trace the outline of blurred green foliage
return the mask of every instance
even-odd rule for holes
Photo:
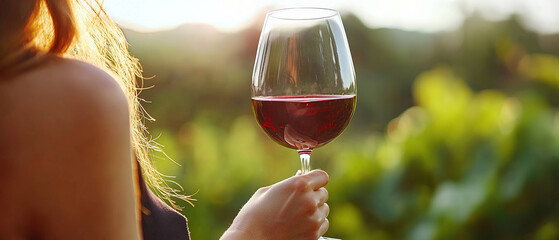
[[[559,42],[559,35],[540,35],[523,28],[514,18],[499,22],[489,22],[475,16],[471,17],[456,31],[430,34],[388,29],[368,29],[353,15],[345,15],[344,22],[357,71],[358,103],[354,118],[343,135],[328,145],[313,152],[312,164],[329,172],[331,181],[328,186],[331,224],[328,236],[354,240],[365,239],[559,239]],[[175,163],[159,152],[153,154],[158,168],[198,200],[193,208],[183,203],[193,239],[217,239],[229,225],[236,214],[257,188],[277,182],[294,174],[300,166],[295,151],[281,147],[266,137],[256,124],[250,109],[250,80],[261,23],[237,33],[223,33],[205,25],[186,25],[170,31],[151,33],[141,33],[125,30],[133,54],[140,58],[147,76],[155,76],[154,80],[146,80],[146,86],[155,85],[140,95],[153,103],[144,104],[147,111],[158,120],[148,125],[152,134]]]

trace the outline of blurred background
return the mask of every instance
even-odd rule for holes
[[[259,187],[269,185],[293,175],[300,166],[296,152],[273,143],[256,124],[250,105],[250,85],[257,44],[266,11],[285,6],[318,6],[339,9],[342,15],[356,70],[358,91],[357,106],[352,122],[341,136],[329,144],[314,151],[311,161],[312,167],[326,170],[330,175],[330,229],[326,235],[348,240],[371,239],[559,239],[559,0],[465,0],[275,1],[105,0],[106,11],[122,26],[133,55],[139,58],[144,68],[146,90],[141,93],[146,111],[157,120],[147,124],[154,139],[173,161],[160,153],[154,153],[154,160],[160,171],[182,186],[185,194],[195,194],[195,208],[182,201],[193,239],[218,239],[242,206]]]

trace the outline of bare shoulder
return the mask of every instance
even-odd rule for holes
[[[15,183],[2,189],[11,192],[7,195],[0,193],[0,204],[13,206],[14,215],[26,216],[25,212],[33,208],[33,213],[27,213],[35,216],[44,222],[32,221],[52,237],[62,239],[72,231],[87,233],[93,238],[102,239],[135,239],[138,233],[133,162],[131,154],[129,120],[127,100],[117,81],[104,71],[92,65],[76,60],[53,58],[40,67],[11,79],[0,79],[0,110],[2,114],[0,118],[0,150],[3,154],[0,160],[0,182]],[[0,220],[0,232],[3,226]],[[106,233],[115,233],[110,237]]]
[[[14,145],[14,140],[20,140],[25,142],[24,146],[36,149],[55,143],[60,146],[67,144],[74,144],[85,136],[102,138],[107,137],[109,133],[128,136],[128,104],[126,98],[117,81],[104,71],[90,64],[76,60],[53,57],[39,67],[10,79],[1,79],[0,84],[0,100],[3,104],[0,110],[4,116],[0,120],[0,130],[5,133],[4,137],[0,137],[0,146],[10,146],[2,150],[13,152],[19,147]]]
[[[90,64],[81,61],[56,57],[52,57],[39,67],[19,75],[11,79],[0,79],[0,100],[10,103],[3,111],[9,111],[24,107],[34,109],[32,106],[38,106],[47,105],[52,106],[41,109],[44,111],[62,113],[65,111],[69,113],[75,113],[78,107],[80,113],[90,110],[108,110],[122,111],[127,105],[127,100],[117,81],[106,72]]]
[[[62,98],[74,98],[78,99],[85,98],[96,98],[92,100],[102,100],[108,98],[109,100],[125,102],[124,95],[117,81],[106,72],[88,63],[77,60],[55,57],[51,57],[46,63],[32,71],[22,74],[16,78],[8,82],[13,84],[16,89],[11,89],[18,91],[17,87],[33,93],[55,93]],[[43,100],[57,100],[57,97]],[[91,103],[95,103],[95,101],[87,101]]]
[[[128,124],[128,105],[127,100],[117,81],[104,71],[90,64],[76,60],[53,57],[40,67],[11,79],[0,81],[0,102],[6,103],[1,110],[4,116],[0,121],[6,121],[8,124],[0,124],[14,129],[23,128],[43,128],[57,129],[58,133],[75,133],[71,126],[80,126],[83,131],[94,131],[103,125],[117,125]],[[47,136],[44,131],[35,131],[34,135]]]

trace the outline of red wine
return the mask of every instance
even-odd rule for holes
[[[354,110],[356,99],[355,95],[298,95],[292,96],[252,97],[252,104],[254,113],[258,122],[265,132],[273,139],[280,144],[293,149],[311,149],[322,146],[332,140],[340,134],[348,124]]]

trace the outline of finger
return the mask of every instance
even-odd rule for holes
[[[272,186],[270,185],[271,186],[262,187],[257,190],[255,194],[263,194],[269,190]]]
[[[320,170],[314,170],[303,176],[307,177],[309,182],[309,186],[314,190],[316,190],[320,188],[325,186],[328,182],[329,178],[328,174],[324,171]]]
[[[322,206],[318,207],[318,212],[319,212],[318,214],[320,215],[320,219],[326,219],[328,217],[330,210],[329,205],[326,203],[325,202]]]
[[[329,227],[329,220],[326,218],[325,218],[320,227],[318,231],[318,235],[317,238],[324,235],[327,231]]]
[[[317,206],[322,206],[328,199],[328,191],[323,187],[322,187],[317,190],[315,190],[316,197],[318,200]]]
[[[330,211],[328,204],[327,205],[326,203],[321,206],[317,208],[312,217],[315,221],[322,224],[325,219],[327,219],[328,216]]]

